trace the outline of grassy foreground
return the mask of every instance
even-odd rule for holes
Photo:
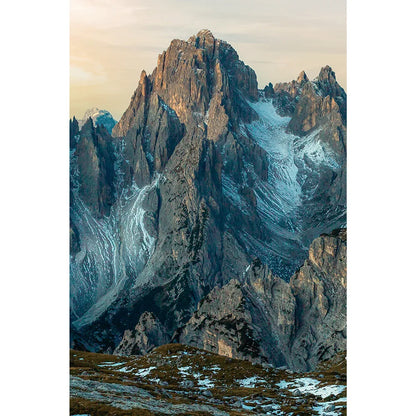
[[[319,415],[330,416],[346,414],[346,363],[344,355],[340,355],[328,362],[323,363],[316,371],[309,373],[295,373],[221,356],[199,349],[179,344],[168,344],[157,348],[147,355],[125,357],[70,350],[71,395],[70,404],[71,415],[111,416],[184,415],[219,415]]]

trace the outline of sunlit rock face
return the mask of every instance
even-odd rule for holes
[[[211,32],[204,30],[186,41],[173,40],[168,49],[159,56],[155,70],[150,74],[142,73],[128,107],[110,136],[106,130],[90,121],[79,127],[75,120],[71,122],[71,299],[72,339],[80,346],[97,351],[113,351],[120,343],[126,330],[133,331],[144,312],[149,312],[169,337],[190,320],[200,301],[215,288],[245,281],[247,268],[255,259],[273,275],[283,279],[281,289],[307,258],[310,242],[321,234],[345,225],[345,163],[346,139],[345,94],[329,68],[323,68],[318,78],[311,82],[303,72],[294,82],[258,90],[255,72],[243,63],[231,45],[214,37]],[[223,338],[217,346],[225,354],[234,354],[232,347]],[[253,349],[268,359],[269,354],[253,344]],[[290,322],[282,312],[279,319]]]

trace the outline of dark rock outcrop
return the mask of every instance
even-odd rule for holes
[[[329,359],[339,352],[346,350],[346,288],[347,284],[346,239],[346,228],[334,232],[330,235],[323,235],[312,242],[308,258],[300,269],[290,280],[290,285],[296,300],[296,333],[291,343],[291,367],[303,369],[315,368],[318,362]]]
[[[124,333],[123,338],[117,348],[115,349],[114,354],[119,355],[142,355],[147,353],[157,346],[165,344],[169,341],[169,339],[164,328],[158,319],[150,312],[144,312],[141,316],[138,323],[133,331],[127,329]]]
[[[110,208],[114,201],[114,176],[115,178],[114,163],[115,159],[112,139],[105,128],[101,126],[95,127],[90,117],[84,124],[80,131],[78,131],[78,124],[75,119],[71,124],[70,135],[70,142],[72,145],[73,158],[71,161],[71,169],[74,173],[71,177],[72,182],[71,191],[76,190],[79,194],[81,199],[91,210],[96,215],[101,216],[109,213]]]
[[[254,362],[268,362],[278,366],[287,366],[293,369],[305,371],[314,369],[319,362],[330,358],[346,348],[346,229],[341,229],[330,235],[323,235],[314,240],[311,245],[308,258],[300,269],[291,277],[289,284],[273,274],[258,261],[253,262],[241,282],[233,280],[221,288],[216,288],[201,301],[197,310],[187,324],[178,330],[174,337],[178,342],[191,345],[234,358],[248,359]]]
[[[72,150],[76,145],[76,139],[79,134],[79,126],[78,122],[74,116],[72,120],[70,120],[69,130],[70,144],[70,150]]]
[[[253,360],[260,360],[261,351],[259,341],[255,339],[252,323],[252,316],[246,308],[246,300],[240,282],[234,279],[222,288],[214,288],[201,302],[197,310],[193,315],[189,322],[182,328],[178,330],[174,337],[178,342],[199,347],[206,350],[230,357],[238,357],[242,358],[248,356]]]

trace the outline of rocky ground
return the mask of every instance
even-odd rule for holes
[[[266,365],[253,364],[247,361],[233,359],[211,353],[207,351],[179,344],[166,344],[143,356],[134,356],[124,357],[71,350],[70,354],[71,372],[70,414],[98,416],[105,415],[219,415],[316,415],[333,416],[346,414],[346,366],[345,355],[339,354],[329,361],[321,363],[313,373],[296,373],[283,368],[276,369]]]

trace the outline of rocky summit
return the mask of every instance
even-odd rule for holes
[[[345,295],[346,286],[346,95],[331,68],[325,65],[313,81],[303,71],[294,81],[267,85],[264,89],[259,89],[255,72],[243,62],[231,44],[218,39],[206,29],[186,40],[175,39],[159,56],[153,73],[142,72],[128,107],[117,124],[111,130],[89,117],[83,124],[74,119],[70,123],[70,202],[71,345],[74,349],[121,355],[140,355],[169,342],[178,342],[234,358],[302,371],[312,371],[321,363],[346,349]]]

